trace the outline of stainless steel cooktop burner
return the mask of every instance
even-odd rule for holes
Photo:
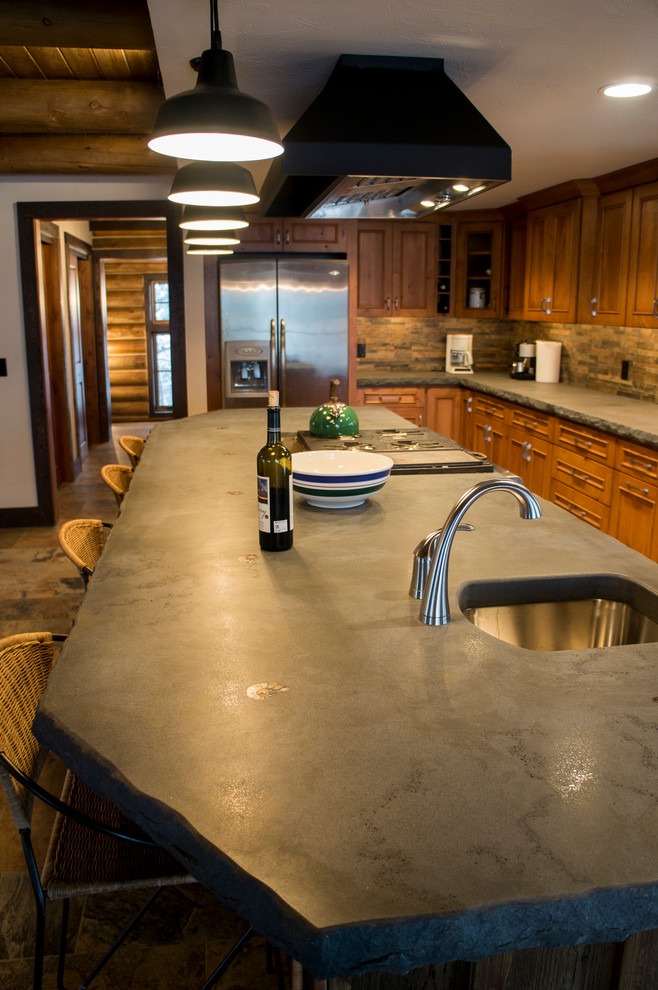
[[[455,441],[429,429],[410,426],[409,429],[393,429],[363,430],[351,437],[321,438],[311,435],[309,431],[299,431],[298,438],[301,445],[308,450],[339,450],[352,449],[388,454],[394,461],[393,473],[428,473],[482,471],[493,471],[493,465],[485,456],[468,451]]]

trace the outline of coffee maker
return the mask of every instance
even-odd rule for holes
[[[472,334],[448,334],[446,338],[446,363],[445,367],[447,372],[455,374],[462,374],[473,373],[472,344]]]
[[[536,343],[520,342],[516,347],[514,359],[510,373],[511,378],[531,380],[535,380],[536,356]]]

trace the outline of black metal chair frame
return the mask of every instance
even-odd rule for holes
[[[71,807],[22,772],[4,751],[0,749],[0,763],[13,779],[37,798],[57,812],[68,817],[80,825],[116,840],[156,849],[160,848],[158,844],[146,836],[134,836],[115,829]],[[33,990],[42,990],[45,947],[46,909],[48,900],[47,891],[43,888],[31,838],[31,826],[18,829],[20,836],[36,907],[36,939],[33,978]],[[147,912],[164,888],[164,884],[157,887],[81,984],[77,990],[86,990],[95,978]],[[257,932],[253,926],[249,926],[223,958],[210,976],[204,983],[201,990],[210,990],[222,976],[242,950]],[[57,975],[57,990],[65,990],[64,975],[70,903],[70,896],[63,900]],[[267,943],[267,967],[269,972],[277,972],[279,990],[286,990],[279,950],[271,948]],[[51,638],[56,642],[64,642],[67,636],[53,633]],[[274,953],[274,968],[271,967],[271,957]]]

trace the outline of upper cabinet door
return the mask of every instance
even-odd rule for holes
[[[357,269],[357,313],[362,316],[391,316],[392,312],[393,221],[358,221],[356,239]]]
[[[628,189],[600,196],[597,201],[594,231],[586,231],[583,219],[583,244],[579,311],[578,318],[580,323],[624,325],[625,319],[628,279],[632,201],[632,190]]]
[[[525,317],[532,320],[550,322],[576,322],[581,208],[581,199],[574,199],[567,202],[529,212],[527,232]]]
[[[435,224],[426,223],[394,222],[393,241],[393,315],[424,317],[437,315],[437,290],[436,286],[438,265],[437,250],[437,228]]]
[[[385,220],[381,221],[357,221],[357,312],[359,316],[390,316],[423,317],[436,315],[437,227],[431,223]]]
[[[234,249],[238,252],[260,253],[264,252],[325,253],[344,253],[346,249],[346,230],[345,221],[318,221],[293,218],[250,218],[249,226],[235,233],[241,243]]]
[[[456,276],[455,281],[455,313],[457,317],[483,318],[500,317],[502,304],[502,272],[503,268],[502,241],[503,221],[493,220],[488,222],[469,221],[457,224]]]
[[[631,249],[629,287],[626,314],[626,326],[654,327],[658,326],[658,182],[636,187],[633,193],[633,206],[631,232]]]

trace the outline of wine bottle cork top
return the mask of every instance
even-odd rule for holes
[[[279,392],[275,390],[270,390],[268,393],[268,406],[279,406]]]

